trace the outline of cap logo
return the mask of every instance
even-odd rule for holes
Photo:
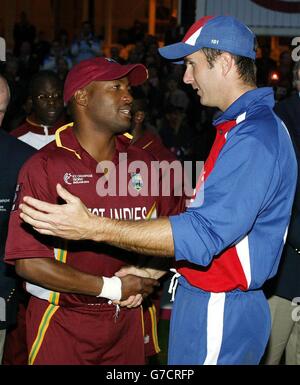
[[[213,39],[212,38],[211,43],[215,45],[219,44],[219,40],[215,39]]]
[[[185,43],[190,45],[195,46],[197,40],[201,32],[203,27],[200,28],[189,37],[185,42]]]

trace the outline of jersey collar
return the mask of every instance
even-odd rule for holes
[[[218,119],[212,123],[216,126],[226,121],[233,120],[237,119],[240,115],[246,112],[251,108],[256,105],[266,105],[273,109],[275,103],[274,98],[274,93],[272,87],[261,87],[263,88],[258,88],[249,91],[240,96],[235,102],[230,105]]]
[[[56,132],[55,136],[56,146],[62,148],[73,153],[78,159],[83,160],[83,158],[88,158],[93,163],[97,164],[96,160],[93,159],[81,146],[73,132],[72,128],[75,123],[71,122],[59,128]],[[118,162],[118,156],[120,152],[127,152],[127,148],[132,140],[132,135],[128,133],[124,133],[116,137],[116,150],[112,160],[116,165]]]

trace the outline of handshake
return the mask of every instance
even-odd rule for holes
[[[159,286],[157,279],[161,277],[165,272],[159,270],[143,268],[139,268],[132,266],[125,267],[118,271],[113,278],[102,277],[103,281],[102,289],[98,297],[103,297],[112,300],[114,304],[117,304],[123,307],[134,307],[139,306],[144,298],[145,298],[153,292],[155,288]]]

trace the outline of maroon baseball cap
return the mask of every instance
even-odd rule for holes
[[[70,100],[77,90],[84,88],[93,81],[106,81],[119,79],[127,76],[130,85],[135,86],[139,85],[146,81],[148,77],[148,72],[145,66],[141,64],[134,64],[122,65],[109,58],[101,57],[81,61],[70,70],[65,81],[64,90],[64,102],[66,103]]]

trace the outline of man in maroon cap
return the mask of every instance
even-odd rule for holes
[[[139,257],[112,246],[98,245],[92,242],[66,242],[56,238],[36,236],[30,228],[24,226],[20,221],[18,203],[25,194],[54,203],[60,202],[55,187],[58,182],[62,183],[83,200],[91,212],[98,215],[118,219],[137,219],[155,218],[156,212],[161,211],[159,198],[144,194],[147,182],[141,172],[133,172],[122,177],[123,183],[131,188],[136,194],[119,197],[117,193],[110,196],[102,194],[106,185],[110,185],[114,176],[119,191],[118,181],[124,168],[120,157],[120,153],[126,153],[128,164],[138,159],[142,161],[150,168],[151,157],[147,152],[130,145],[130,140],[122,133],[130,126],[132,97],[130,93],[130,86],[139,84],[147,80],[147,70],[142,64],[122,65],[105,58],[96,58],[79,63],[71,70],[65,82],[64,99],[70,106],[75,122],[58,129],[55,140],[37,153],[21,170],[18,182],[17,194],[10,221],[6,255],[6,261],[15,265],[16,271],[25,281],[26,290],[31,294],[26,317],[29,364],[144,364],[144,341],[140,307],[135,307],[139,292],[145,296],[151,293],[157,281],[132,275],[119,278],[113,275],[126,264],[133,264]],[[122,301],[121,305],[129,305],[120,309],[113,301]],[[101,161],[109,168],[101,167]]]

